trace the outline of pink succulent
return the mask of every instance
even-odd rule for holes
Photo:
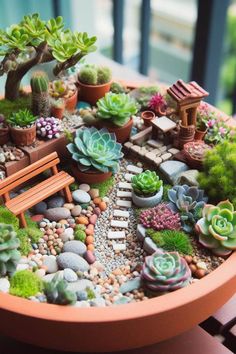
[[[157,111],[164,108],[165,109],[167,104],[163,96],[159,93],[158,93],[154,95],[153,95],[150,100],[148,104],[148,107],[153,110],[156,111]]]
[[[207,126],[210,128],[212,128],[216,122],[216,120],[214,119],[212,119],[207,122]]]
[[[219,132],[221,135],[225,135],[227,133],[227,129],[221,126],[220,128],[219,126]]]
[[[181,227],[181,223],[179,213],[177,212],[172,211],[165,203],[161,203],[155,207],[147,210],[144,210],[140,215],[140,221],[143,225],[144,227],[148,228],[152,228],[159,231],[160,230],[168,229],[171,230],[179,230]]]

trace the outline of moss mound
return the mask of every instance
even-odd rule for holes
[[[0,111],[7,119],[12,113],[16,112],[21,109],[26,109],[24,108],[30,109],[31,107],[31,95],[22,95],[22,96],[15,100],[16,101],[11,101],[6,99],[0,100]]]
[[[10,294],[13,295],[25,298],[36,295],[38,293],[43,290],[43,284],[41,279],[34,273],[28,270],[24,270],[16,272],[10,280]]]

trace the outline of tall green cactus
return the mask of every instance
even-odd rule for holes
[[[32,108],[33,114],[42,117],[48,117],[50,114],[50,105],[48,88],[49,86],[49,81],[48,77],[46,73],[41,71],[36,71],[38,72],[33,73],[30,83],[31,84],[32,96]]]
[[[0,225],[0,276],[11,275],[15,272],[17,264],[20,258],[20,253],[17,249],[20,245],[20,240],[16,237],[16,233],[11,225],[1,224]]]

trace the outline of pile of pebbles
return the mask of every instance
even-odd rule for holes
[[[0,149],[0,164],[4,164],[9,161],[18,161],[24,157],[24,153],[21,149],[17,148],[14,146],[4,144],[6,145],[1,146]]]

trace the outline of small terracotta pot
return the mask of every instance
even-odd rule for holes
[[[2,127],[4,128],[0,128],[0,145],[2,145],[6,144],[9,140],[10,139],[9,132],[9,127]]]
[[[52,106],[51,109],[51,114],[52,116],[61,120],[62,120],[64,115],[65,107],[60,107]]]
[[[81,83],[83,82],[78,81],[79,88],[79,92],[80,100],[83,101],[90,103],[92,105],[96,105],[96,103],[100,98],[104,97],[107,92],[109,92],[112,81],[109,82],[101,85],[88,85]]]
[[[26,146],[30,145],[34,143],[36,139],[36,124],[33,125],[33,126],[29,128],[23,129],[12,127],[10,127],[10,134],[13,142],[18,146]]]
[[[151,111],[143,111],[141,114],[141,118],[143,119],[145,127],[146,126],[151,126],[151,122],[153,118],[154,120],[155,116],[155,113]]]
[[[130,119],[124,126],[120,127],[113,125],[115,124],[110,123],[105,120],[98,120],[97,124],[96,122],[96,127],[100,129],[105,127],[110,133],[114,133],[116,136],[117,142],[122,143],[128,141],[131,133],[133,123],[133,119],[131,117]]]
[[[203,131],[196,129],[194,137],[194,140],[203,140],[204,136],[206,135],[207,129],[204,131]]]
[[[76,90],[74,94],[70,97],[65,99],[65,109],[69,111],[74,111],[76,107],[78,99],[78,90]]]
[[[88,184],[95,183],[100,183],[105,181],[112,176],[112,172],[104,173],[97,171],[91,171],[83,172],[79,170],[76,164],[73,164],[71,167],[73,175],[79,182],[84,183],[90,183]]]

